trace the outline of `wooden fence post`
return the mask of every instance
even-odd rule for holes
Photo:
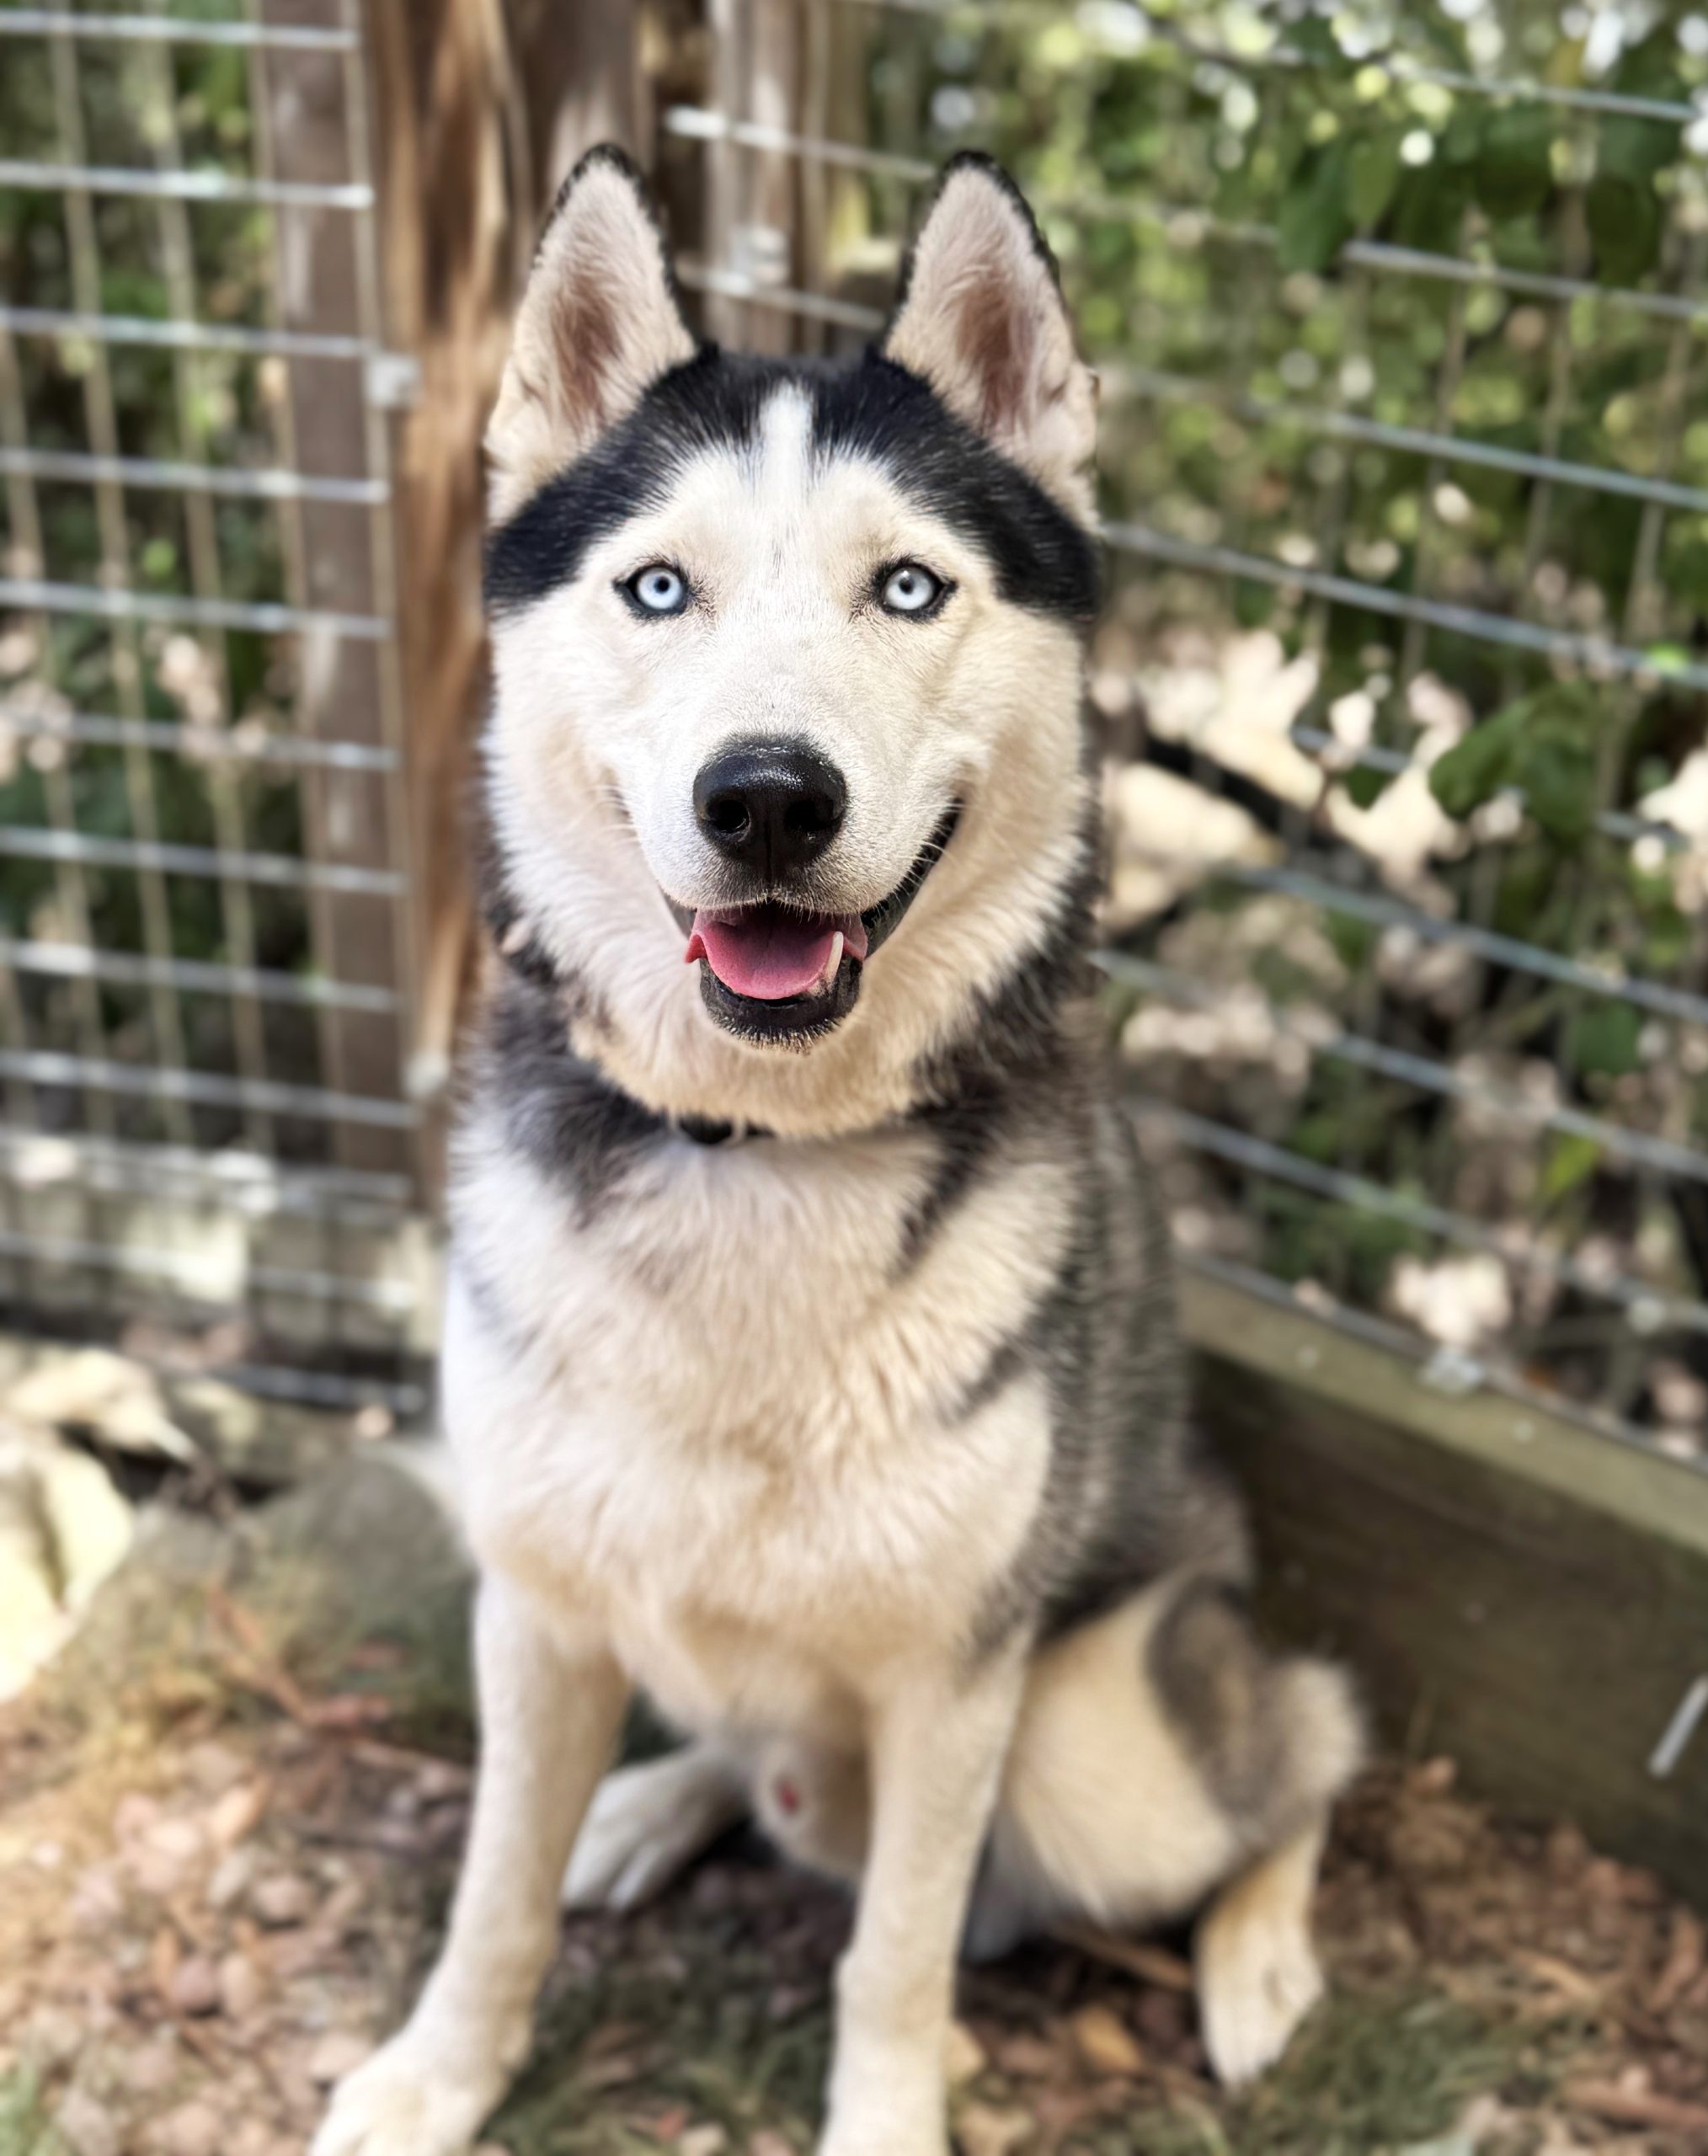
[[[337,185],[350,181],[350,126],[344,61],[335,51],[282,50],[267,55],[264,124],[274,178]],[[283,328],[354,336],[366,334],[359,238],[351,211],[291,203],[275,210],[279,314]],[[297,722],[307,734],[376,747],[386,746],[381,648],[360,639],[307,632],[300,640]],[[349,478],[369,474],[365,370],[342,360],[296,358],[290,365],[290,424],[296,468],[307,474]],[[391,865],[403,836],[391,829],[396,799],[376,771],[315,768],[302,777],[307,851],[318,863],[364,868]],[[392,594],[381,589],[368,512],[346,504],[307,501],[300,504],[299,570],[307,605],[363,615],[391,611]],[[408,944],[402,902],[369,892],[322,891],[314,897],[311,917],[316,960],[328,973],[350,982],[408,992],[403,970]],[[397,1016],[328,1009],[320,1032],[325,1083],[343,1092],[396,1097],[405,1054]],[[408,1164],[400,1134],[341,1120],[334,1125],[336,1156],[343,1166],[394,1170]],[[325,11],[315,0],[261,0],[262,19],[281,27],[324,24]]]

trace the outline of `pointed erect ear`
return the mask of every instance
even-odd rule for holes
[[[543,484],[635,407],[648,387],[670,368],[691,358],[697,346],[679,313],[666,247],[638,173],[621,150],[606,145],[588,153],[567,179],[539,243],[495,408],[484,439],[489,460],[488,510],[493,524],[502,523]]]
[[[982,156],[967,152],[947,167],[905,270],[901,299],[883,342],[884,355],[924,378],[949,409],[1022,467],[1085,523],[1095,515],[1088,467],[1095,446],[1096,383],[1076,350],[1052,257],[1024,200],[1001,168]]]

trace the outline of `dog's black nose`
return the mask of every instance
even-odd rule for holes
[[[843,821],[846,806],[846,785],[836,768],[802,743],[755,741],[734,744],[704,766],[695,780],[694,804],[700,827],[708,841],[729,859],[745,864],[770,882],[802,869],[830,844]]]

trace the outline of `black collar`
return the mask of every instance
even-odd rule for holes
[[[712,1147],[743,1140],[770,1138],[775,1134],[764,1127],[687,1114],[670,1118],[673,1128],[697,1145]]]

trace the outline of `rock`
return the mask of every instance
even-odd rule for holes
[[[161,1818],[146,1828],[140,1838],[148,1852],[179,1865],[189,1865],[205,1852],[205,1838],[200,1822],[181,1816]]]
[[[729,2137],[724,2128],[713,2121],[689,2127],[681,2137],[676,2144],[678,2156],[721,2156],[729,2148]]]
[[[208,1906],[216,1911],[224,1911],[235,1906],[248,1893],[263,1860],[259,1850],[251,1846],[243,1846],[233,1849],[217,1864],[208,1882],[205,1897]]]
[[[299,1874],[280,1873],[258,1881],[248,1897],[249,1907],[262,1922],[272,1928],[287,1928],[304,1923],[313,1910],[317,1898],[309,1882]]]
[[[210,1737],[193,1745],[184,1757],[184,1769],[198,1789],[207,1797],[219,1798],[244,1778],[249,1770],[249,1762],[244,1754],[225,1742]]]
[[[347,1677],[400,1710],[465,1724],[472,1712],[467,1641],[472,1566],[456,1529],[439,1501],[398,1458],[403,1448],[362,1452],[348,1464],[259,1508],[244,1522],[238,1598],[275,1633],[276,1652],[296,1670],[307,1667],[328,1684]],[[395,1668],[348,1670],[349,1658],[362,1641],[383,1638],[402,1650]]]
[[[177,2012],[189,2016],[200,2016],[215,2013],[221,2003],[220,1976],[213,1962],[204,1955],[193,1955],[180,1961],[168,1985],[168,2001]]]
[[[288,1489],[342,1464],[350,1454],[354,1432],[348,1418],[259,1399],[214,1378],[168,1379],[164,1385],[167,1404],[173,1420],[227,1474],[241,1481],[265,1487]]]
[[[183,2068],[183,2060],[176,2040],[169,2034],[163,2034],[129,2056],[124,2065],[124,2083],[131,2091],[140,2095],[157,2096],[171,2087]]]
[[[186,1708],[195,1702],[196,1662],[205,1658],[209,1589],[224,1579],[232,1563],[233,1531],[205,1517],[154,1505],[136,1514],[131,1546],[124,1561],[96,1592],[74,1636],[36,1681],[35,1694],[41,1706],[83,1726],[109,1729],[139,1692],[157,1701],[167,1677],[173,1678]]]
[[[299,2156],[302,2143],[282,2137],[263,2120],[247,2119],[235,2129],[224,2156]]]
[[[86,2090],[73,2086],[61,2100],[54,2119],[59,2136],[74,2156],[119,2156],[123,2145],[120,2127],[108,2109]]]
[[[224,2121],[209,2104],[196,2099],[178,2106],[153,2128],[150,2143],[163,2156],[222,2156],[226,2137]]]
[[[266,1978],[259,1966],[247,1955],[235,1949],[222,1957],[218,1965],[217,1976],[220,2009],[232,2021],[245,2021],[258,2010],[267,1993]]]
[[[45,2002],[34,2009],[25,2023],[23,2033],[24,2053],[35,2068],[45,2073],[74,2061],[81,2049],[84,2034],[79,2016],[67,2008]]]
[[[466,1732],[472,1723],[467,1645],[471,1566],[444,1508],[401,1458],[403,1446],[368,1449],[228,1524],[157,1505],[138,1513],[128,1556],[95,1592],[76,1633],[56,1654],[39,1692],[43,1706],[87,1726],[109,1727],[129,1703],[185,1712],[228,1696],[235,1673],[272,1662],[290,1673],[309,1698],[349,1692],[371,1695],[378,1715],[419,1716],[438,1733]],[[0,1625],[13,1578],[29,1575],[11,1558],[0,1507]],[[387,1667],[360,1666],[363,1642],[387,1641]],[[47,1622],[38,1592],[30,1625]]]
[[[1049,2079],[1060,2070],[1062,2061],[1057,2047],[1043,2037],[1026,2030],[1002,2036],[997,2047],[997,2062],[1005,2073],[1022,2079]]]
[[[108,1861],[87,1866],[77,1876],[71,1898],[71,1914],[80,1929],[99,1934],[118,1925],[124,1915],[125,1898],[116,1865]]]

